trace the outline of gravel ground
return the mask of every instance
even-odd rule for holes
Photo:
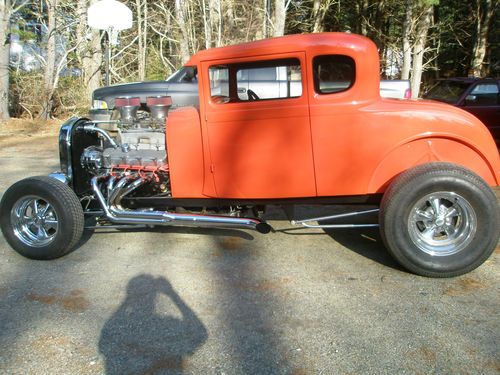
[[[386,253],[376,230],[294,231],[278,211],[273,211],[271,224],[280,231],[266,236],[249,231],[170,228],[146,231],[107,231],[85,235],[77,249],[62,259],[45,262],[27,260],[11,250],[0,234],[0,373],[13,374],[395,374],[498,374],[500,370],[500,319],[499,315],[500,257],[499,247],[483,266],[468,275],[444,280],[423,278],[405,272]],[[13,136],[0,134],[0,195],[12,183],[23,177],[48,173],[58,168],[57,141],[55,135]]]

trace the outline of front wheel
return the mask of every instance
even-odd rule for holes
[[[478,267],[489,257],[497,245],[500,234],[500,214],[496,196],[486,182],[472,172],[461,167],[447,163],[431,163],[416,167],[403,173],[394,180],[385,193],[381,203],[380,218],[381,235],[389,251],[398,262],[411,271],[420,275],[432,277],[452,277],[466,273]]]
[[[43,176],[28,178],[20,181],[11,186],[4,194],[0,203],[0,225],[3,235],[12,248],[25,257],[32,259],[44,260],[57,258],[62,256],[68,252],[74,247],[81,237],[84,225],[84,217],[82,207],[75,193],[66,185],[52,178]]]

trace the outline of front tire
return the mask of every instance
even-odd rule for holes
[[[500,234],[500,212],[496,196],[486,182],[476,174],[466,169],[450,163],[429,163],[406,171],[397,177],[386,191],[382,200],[379,220],[382,239],[392,256],[407,269],[419,275],[431,277],[452,277],[467,273],[482,264],[493,252],[498,242]]]
[[[4,194],[0,203],[0,225],[3,235],[12,248],[20,254],[30,259],[45,260],[58,258],[71,251],[80,239],[84,228],[84,216],[82,207],[75,193],[66,184],[49,177],[42,176],[28,178],[20,181],[11,186]]]

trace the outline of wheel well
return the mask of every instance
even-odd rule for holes
[[[449,162],[463,167],[473,171],[479,175],[490,185],[498,185],[491,165],[484,158],[481,154],[468,145],[456,140],[443,138],[428,138],[426,139],[419,139],[399,146],[395,149],[390,151],[383,159],[375,170],[369,183],[368,188],[368,193],[383,193],[392,180],[398,175],[408,169],[418,165],[435,162]]]

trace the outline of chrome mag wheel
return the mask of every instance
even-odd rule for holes
[[[11,223],[14,234],[20,241],[26,245],[33,247],[42,247],[47,245],[53,241],[57,233],[59,225],[57,215],[52,205],[42,198],[35,196],[26,196],[18,200],[13,206],[11,210]]]
[[[473,239],[477,229],[477,223],[476,214],[470,203],[461,196],[453,192],[436,192],[427,195],[418,201],[411,209],[408,221],[408,229],[410,237],[413,242],[419,249],[428,254],[434,256],[446,256],[458,253],[469,245]]]

